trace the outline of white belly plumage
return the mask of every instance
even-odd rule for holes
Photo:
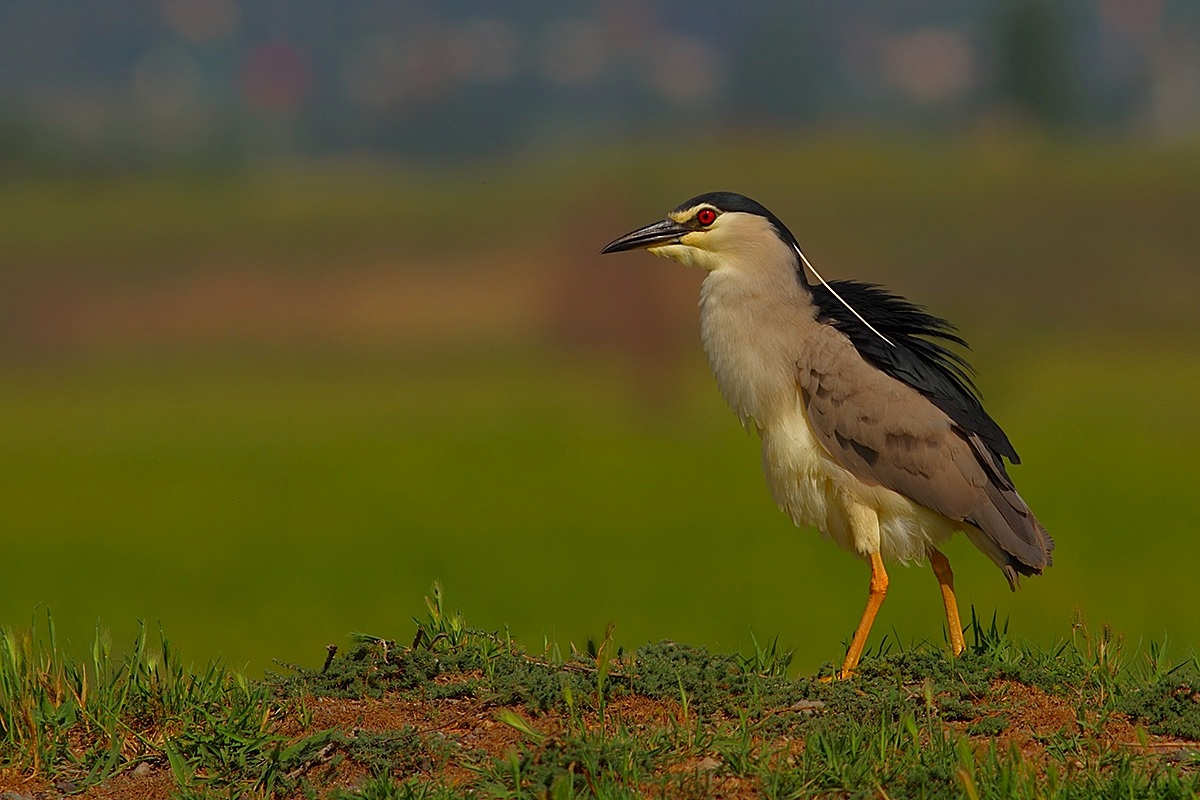
[[[793,406],[769,421],[755,423],[762,440],[763,466],[768,486],[777,505],[799,526],[814,526],[844,549],[865,556],[877,551],[886,560],[903,562],[924,561],[926,543],[936,546],[948,539],[960,525],[883,486],[867,484],[836,463],[814,437],[798,395]]]

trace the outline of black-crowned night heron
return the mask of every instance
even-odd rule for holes
[[[883,561],[930,562],[941,589],[952,650],[958,656],[965,648],[949,562],[937,548],[959,529],[1002,569],[1014,591],[1021,575],[1039,575],[1051,562],[1054,543],[1015,488],[1002,461],[1020,462],[1007,436],[983,408],[964,359],[943,343],[965,344],[950,323],[877,286],[845,280],[826,282],[805,258],[795,237],[775,215],[753,200],[731,192],[703,194],[679,205],[664,219],[614,240],[602,253],[639,249],[707,270],[700,292],[701,339],[721,393],[746,426],[753,424],[761,439],[763,467],[772,497],[798,526],[814,526],[840,546],[870,562],[869,599],[840,671],[848,677],[856,667],[889,582]],[[806,267],[819,281],[808,283]]]

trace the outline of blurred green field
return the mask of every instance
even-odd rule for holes
[[[78,186],[0,186],[4,358],[0,360],[0,624],[23,625],[39,607],[52,610],[61,633],[82,649],[98,620],[119,642],[132,638],[137,618],[161,623],[187,656],[264,670],[273,658],[313,664],[349,630],[399,637],[435,577],[480,626],[506,627],[531,646],[545,636],[579,644],[615,620],[618,641],[632,646],[664,638],[734,650],[777,633],[803,671],[839,657],[865,600],[867,568],[810,531],[797,531],[771,504],[759,472],[757,446],[720,402],[694,338],[694,274],[659,287],[672,332],[648,356],[620,329],[624,317],[599,315],[597,341],[557,337],[555,324],[537,319],[505,328],[503,308],[456,309],[454,287],[520,287],[552,321],[558,289],[601,245],[700,190],[738,188],[777,208],[831,276],[881,280],[957,321],[972,341],[988,404],[1025,459],[1013,476],[1058,543],[1054,568],[1013,596],[999,572],[963,539],[950,546],[963,606],[1009,618],[1018,636],[1057,636],[1077,611],[1140,642],[1169,636],[1179,654],[1200,644],[1194,507],[1200,378],[1195,299],[1200,185],[1195,154],[968,152],[823,146],[799,152],[795,172],[810,178],[801,193],[762,156],[716,158],[711,181],[695,186],[680,163],[661,167],[653,152],[492,170],[479,179],[410,175],[391,186],[381,176],[342,172],[205,182],[146,179]],[[435,274],[451,290],[421,304],[443,306],[427,325],[454,328],[442,343],[428,330],[371,328],[272,309],[270,330],[245,323],[259,308],[213,300],[199,312],[216,320],[203,330],[112,324],[162,302],[164,286],[187,295],[208,273],[255,274],[271,287],[303,282],[312,292],[290,302],[321,304],[322,288],[365,272],[407,273]],[[888,630],[901,644],[942,637],[939,598],[929,570],[897,568],[873,641]],[[624,277],[678,267],[633,255],[610,269]],[[128,296],[105,315],[72,314],[92,300]],[[531,238],[542,247],[537,265],[522,257]],[[489,276],[491,262],[529,274]],[[655,174],[635,182],[637,164]]]

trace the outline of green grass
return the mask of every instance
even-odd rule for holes
[[[746,656],[668,642],[624,650],[612,631],[578,651],[562,650],[553,641],[532,652],[506,634],[476,629],[446,605],[437,585],[410,647],[365,634],[318,669],[290,666],[257,682],[213,663],[199,671],[182,667],[165,636],[152,648],[143,627],[125,657],[115,660],[101,634],[88,661],[79,663],[58,649],[51,617],[34,632],[0,632],[0,789],[6,775],[73,792],[100,785],[132,793],[149,774],[169,775],[176,796],[186,798],[300,796],[366,800],[370,798],[707,796],[951,798],[1196,797],[1200,791],[1200,664],[1195,657],[1171,665],[1157,648],[1133,654],[1105,629],[1098,636],[1077,625],[1066,639],[1042,647],[1012,638],[995,624],[971,618],[966,655],[952,660],[944,647],[922,646],[867,654],[855,679],[831,682],[787,676],[789,653],[767,645]],[[336,708],[350,723],[322,724]],[[399,710],[381,723],[371,710]]]
[[[809,530],[797,530],[772,506],[762,482],[755,439],[738,429],[697,360],[685,370],[693,383],[672,406],[649,412],[625,392],[621,369],[539,356],[518,360],[501,355],[437,365],[379,359],[202,361],[147,366],[141,362],[15,374],[0,392],[0,502],[5,518],[5,562],[24,566],[8,572],[0,599],[0,619],[20,621],[40,603],[56,610],[64,644],[84,648],[96,618],[160,621],[193,649],[260,670],[272,656],[301,662],[324,647],[326,631],[379,628],[419,597],[429,574],[440,574],[478,613],[481,623],[534,641],[544,633],[576,643],[616,619],[631,642],[671,637],[722,649],[750,647],[751,631],[779,631],[801,670],[814,671],[852,631],[865,596],[867,570]],[[998,571],[960,536],[949,549],[964,607],[1001,608],[1023,635],[1044,638],[1068,624],[1077,610],[1149,642],[1169,630],[1183,649],[1200,641],[1200,617],[1176,592],[1192,583],[1190,498],[1194,489],[1187,454],[1200,445],[1200,432],[1190,423],[1200,366],[1190,354],[1163,350],[1150,361],[1135,348],[1083,345],[1014,353],[1011,361],[986,365],[994,412],[1012,433],[1026,462],[1013,475],[1058,542],[1055,567],[1011,595]],[[903,640],[943,641],[937,586],[927,570],[896,568],[876,636],[892,630]],[[118,641],[132,638],[132,628],[117,628]]]

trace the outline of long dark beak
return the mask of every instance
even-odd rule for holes
[[[618,238],[607,245],[601,250],[602,254],[624,251],[669,243],[675,241],[684,234],[688,233],[690,229],[668,218],[634,231]]]

